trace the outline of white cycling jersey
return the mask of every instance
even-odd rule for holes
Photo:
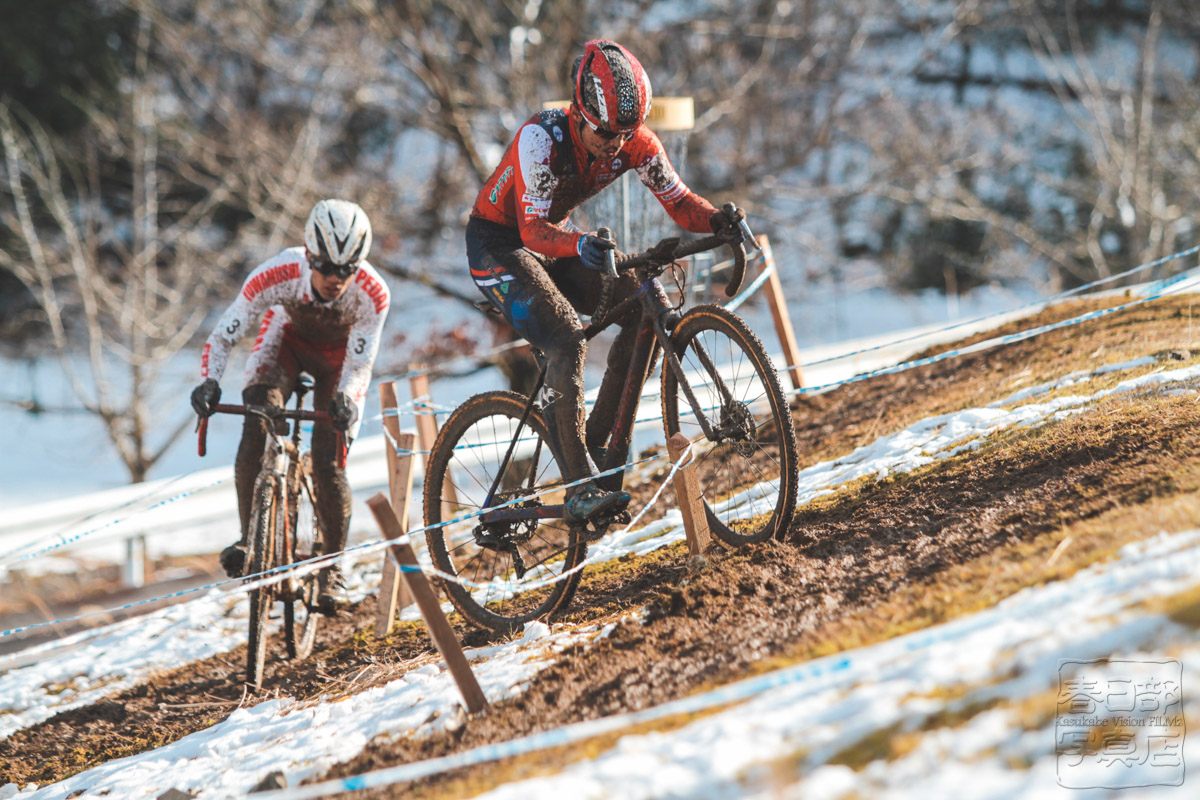
[[[220,380],[226,369],[232,347],[253,327],[257,326],[257,337],[245,371],[245,385],[251,385],[272,367],[279,343],[287,329],[299,338],[318,346],[345,342],[337,391],[346,392],[358,406],[360,423],[363,417],[363,407],[390,302],[389,290],[376,270],[367,262],[362,262],[350,284],[340,297],[330,302],[321,301],[312,289],[312,271],[303,246],[286,249],[257,266],[246,279],[238,296],[225,312],[204,345],[201,362],[201,377]]]

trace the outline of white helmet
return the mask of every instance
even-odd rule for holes
[[[326,199],[317,203],[309,215],[305,228],[305,245],[310,255],[335,265],[356,265],[367,257],[372,243],[372,232],[370,223],[363,209],[355,203],[339,199]]]

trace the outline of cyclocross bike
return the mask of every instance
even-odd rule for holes
[[[761,542],[783,533],[796,507],[798,462],[793,422],[777,374],[762,345],[739,316],[719,305],[699,305],[684,313],[671,304],[659,278],[676,260],[730,243],[716,235],[685,243],[669,237],[643,253],[611,259],[600,303],[585,334],[589,341],[640,303],[642,315],[627,378],[609,436],[596,461],[602,472],[625,465],[644,384],[660,355],[665,354],[661,378],[661,411],[666,437],[682,431],[690,438],[710,530],[721,541],[732,546]],[[552,442],[537,399],[545,376],[545,366],[530,397],[509,391],[492,391],[470,397],[447,418],[431,451],[424,486],[424,512],[429,553],[439,571],[466,581],[442,580],[450,600],[463,615],[482,626],[506,632],[564,608],[577,589],[588,547],[623,517],[568,524],[564,518],[565,485],[556,444]],[[617,271],[635,273],[641,289],[609,310]],[[725,295],[736,296],[745,274],[745,246],[735,242],[733,271]],[[624,470],[597,481],[605,489],[621,488]],[[753,241],[743,222],[743,237]]]
[[[301,421],[329,422],[328,413],[303,410],[304,397],[312,390],[313,380],[302,373],[294,389],[296,401],[294,410],[273,406],[216,404],[214,413],[260,416],[268,425],[261,469],[254,484],[245,574],[251,581],[264,573],[324,554],[323,535],[316,515],[310,453],[301,454]],[[253,689],[261,688],[268,640],[266,624],[270,611],[277,602],[282,604],[284,642],[288,658],[305,658],[311,652],[320,616],[317,603],[318,585],[316,573],[300,576],[291,571],[284,580],[249,590],[250,612],[246,681]],[[201,418],[199,426],[199,455],[206,455],[207,418]]]

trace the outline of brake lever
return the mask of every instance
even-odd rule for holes
[[[737,220],[737,227],[747,243],[747,246],[756,250],[761,250],[747,222],[743,213],[742,218]],[[735,204],[731,203],[726,203],[723,209],[731,218],[735,217],[739,210]]]
[[[605,261],[606,271],[611,278],[617,279],[618,275],[616,267],[616,257],[615,248],[611,248],[605,252]],[[610,242],[615,242],[614,238],[610,229],[606,227],[602,227],[597,232],[598,237]]]
[[[761,247],[755,238],[746,220],[744,218],[738,221],[738,226],[748,245],[755,250],[761,250]]]

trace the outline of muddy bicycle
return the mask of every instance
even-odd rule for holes
[[[301,421],[329,422],[329,413],[303,410],[304,399],[314,386],[310,376],[302,374],[295,385],[295,408],[291,410],[276,406],[216,404],[213,413],[257,416],[267,423],[267,433],[261,468],[254,485],[244,574],[250,579],[324,553],[324,538],[317,516],[310,453],[301,454]],[[282,581],[252,588],[249,592],[250,613],[246,681],[254,689],[261,688],[268,643],[267,619],[276,602],[282,605],[283,638],[288,658],[305,658],[311,652],[321,614],[318,608],[318,582],[316,573],[301,576],[291,572]],[[201,418],[199,426],[199,455],[205,456],[208,418]]]
[[[670,237],[640,254],[617,257],[610,262],[600,303],[584,336],[590,340],[640,304],[639,328],[617,412],[597,465],[601,471],[618,470],[596,482],[606,489],[620,488],[644,384],[662,355],[661,414],[666,437],[683,431],[691,441],[710,531],[731,547],[760,542],[783,532],[794,511],[797,496],[798,462],[793,422],[777,373],[759,340],[739,316],[719,305],[699,305],[683,313],[671,303],[659,278],[679,259],[729,244],[734,251],[733,275],[726,287],[727,296],[736,296],[745,275],[745,246],[712,236],[685,243]],[[492,391],[470,397],[447,418],[431,451],[424,486],[424,511],[429,553],[436,568],[465,582],[442,581],[450,600],[463,615],[481,626],[507,632],[564,608],[578,588],[589,544],[627,516],[569,524],[564,517],[566,483],[556,445],[550,436],[537,399],[545,377],[545,366],[530,397],[509,391]],[[610,309],[617,271],[634,273],[641,289]]]

